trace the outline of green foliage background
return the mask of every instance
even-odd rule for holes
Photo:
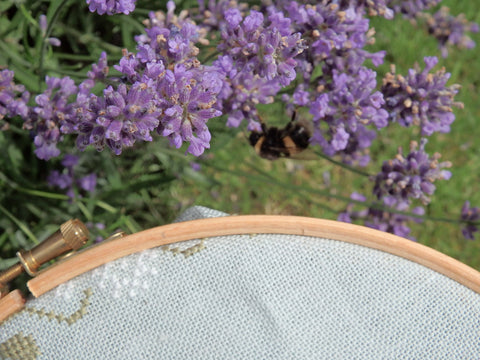
[[[33,143],[17,119],[7,132],[0,132],[0,148],[4,152],[0,159],[0,269],[12,265],[18,248],[30,248],[56,230],[61,223],[75,216],[86,222],[105,223],[105,230],[92,229],[92,239],[97,236],[105,237],[119,228],[130,233],[171,222],[180,212],[192,205],[203,205],[233,214],[290,214],[335,219],[353,191],[371,192],[371,184],[366,177],[340,167],[318,155],[311,162],[286,159],[271,162],[257,157],[248,143],[245,129],[226,129],[224,116],[209,122],[212,136],[211,150],[199,159],[184,155],[185,149],[172,149],[159,136],[150,144],[141,144],[117,157],[106,151],[99,153],[92,149],[83,153],[78,171],[79,176],[95,171],[99,177],[97,191],[92,194],[81,194],[73,201],[57,190],[47,186],[45,181],[50,170],[59,169],[60,158],[46,162],[35,158]],[[134,49],[133,36],[143,31],[141,21],[158,2],[140,0],[133,15],[100,16],[89,13],[83,1],[32,1],[18,2],[0,1],[0,65],[15,71],[18,82],[23,82],[31,93],[41,91],[44,75],[67,76],[80,80],[103,51],[107,51],[110,61],[119,60],[122,48]],[[427,216],[457,220],[464,201],[469,199],[473,205],[480,206],[479,183],[480,149],[477,140],[480,136],[479,125],[480,35],[472,34],[478,46],[471,50],[449,49],[449,57],[442,60],[435,40],[418,27],[398,17],[393,21],[377,18],[371,20],[377,32],[377,41],[372,50],[387,49],[386,63],[377,69],[379,82],[391,63],[396,63],[398,73],[404,73],[417,61],[423,67],[423,57],[437,55],[441,59],[438,68],[443,65],[452,75],[450,84],[457,83],[463,85],[457,100],[465,103],[465,108],[455,110],[457,118],[449,134],[435,135],[428,141],[427,152],[442,152],[442,159],[452,161],[452,180],[437,183],[437,190],[427,210]],[[413,234],[420,242],[447,254],[480,270],[480,246],[478,241],[468,241],[462,238],[458,222],[427,221],[421,224],[412,224]],[[416,130],[394,126],[381,133],[371,153],[372,161],[366,172],[376,173],[384,160],[393,158],[399,145],[408,150],[409,141],[420,139]],[[40,13],[56,18],[51,34],[62,39],[62,48],[44,46],[36,23]],[[465,13],[468,20],[480,23],[480,2],[447,0],[441,3],[450,7],[452,14]],[[268,124],[285,124],[289,121],[281,103],[262,107],[261,114]],[[190,6],[190,2],[177,2],[177,9]],[[74,149],[73,139],[66,139],[66,148]],[[202,171],[193,171],[191,162],[199,163]],[[62,11],[55,13],[60,3],[66,3]]]

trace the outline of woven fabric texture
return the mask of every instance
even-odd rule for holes
[[[28,300],[25,310],[0,323],[0,358],[11,359],[480,359],[480,295],[454,281],[423,266],[389,254],[360,246],[333,240],[291,235],[242,235],[202,239],[156,248],[119,259],[73,279],[37,299]],[[180,217],[181,221],[203,217],[225,216],[226,214],[195,206]]]

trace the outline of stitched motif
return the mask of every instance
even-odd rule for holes
[[[0,356],[2,359],[21,360],[34,360],[41,354],[37,345],[31,334],[25,337],[21,331],[19,333],[6,340],[6,341],[0,344]]]
[[[33,315],[37,315],[41,318],[43,317],[47,317],[49,321],[56,319],[60,324],[63,320],[69,325],[71,325],[83,317],[87,312],[87,308],[90,303],[89,299],[93,292],[91,288],[87,288],[89,289],[84,290],[85,297],[80,302],[80,308],[68,317],[63,314],[56,314],[54,311],[46,312],[44,308],[38,309],[31,307],[27,307],[23,310]]]
[[[170,245],[166,245],[161,248],[164,252],[168,251],[173,253],[174,257],[178,254],[182,254],[186,258],[195,254],[206,248],[204,244],[204,239],[201,239],[200,242],[194,245],[189,247],[182,250],[178,247],[171,247]]]

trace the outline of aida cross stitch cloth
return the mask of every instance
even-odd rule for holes
[[[0,356],[5,359],[480,359],[480,295],[460,284],[421,265],[387,253],[336,240],[289,235],[238,235],[202,239],[156,248],[119,259],[79,276],[36,299],[29,300],[24,310],[0,324]],[[180,217],[178,221],[227,215],[205,208],[194,206]]]

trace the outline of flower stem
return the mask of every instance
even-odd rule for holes
[[[342,167],[342,168],[357,174],[368,177],[372,176],[372,175],[364,171],[358,169],[354,167],[335,160],[332,158],[324,154],[319,151],[315,151],[315,154],[324,159],[338,166]]]
[[[69,0],[63,0],[56,9],[53,15],[48,24],[45,34],[41,40],[41,47],[39,67],[39,87],[40,89],[45,76],[44,61],[46,51],[47,47],[47,43],[46,41],[50,36],[53,30],[53,27],[56,21],[59,16],[62,9]]]
[[[12,220],[18,227],[20,229],[35,243],[39,243],[39,241],[37,238],[24,223],[14,216],[14,215],[1,205],[0,206],[0,212],[4,213],[4,215]]]
[[[121,55],[122,51],[121,47],[111,44],[102,40],[96,36],[92,34],[87,33],[83,33],[62,23],[57,24],[64,32],[77,38],[78,42],[82,44],[94,44],[98,46],[98,48],[106,50],[108,54],[113,56],[119,54]]]

